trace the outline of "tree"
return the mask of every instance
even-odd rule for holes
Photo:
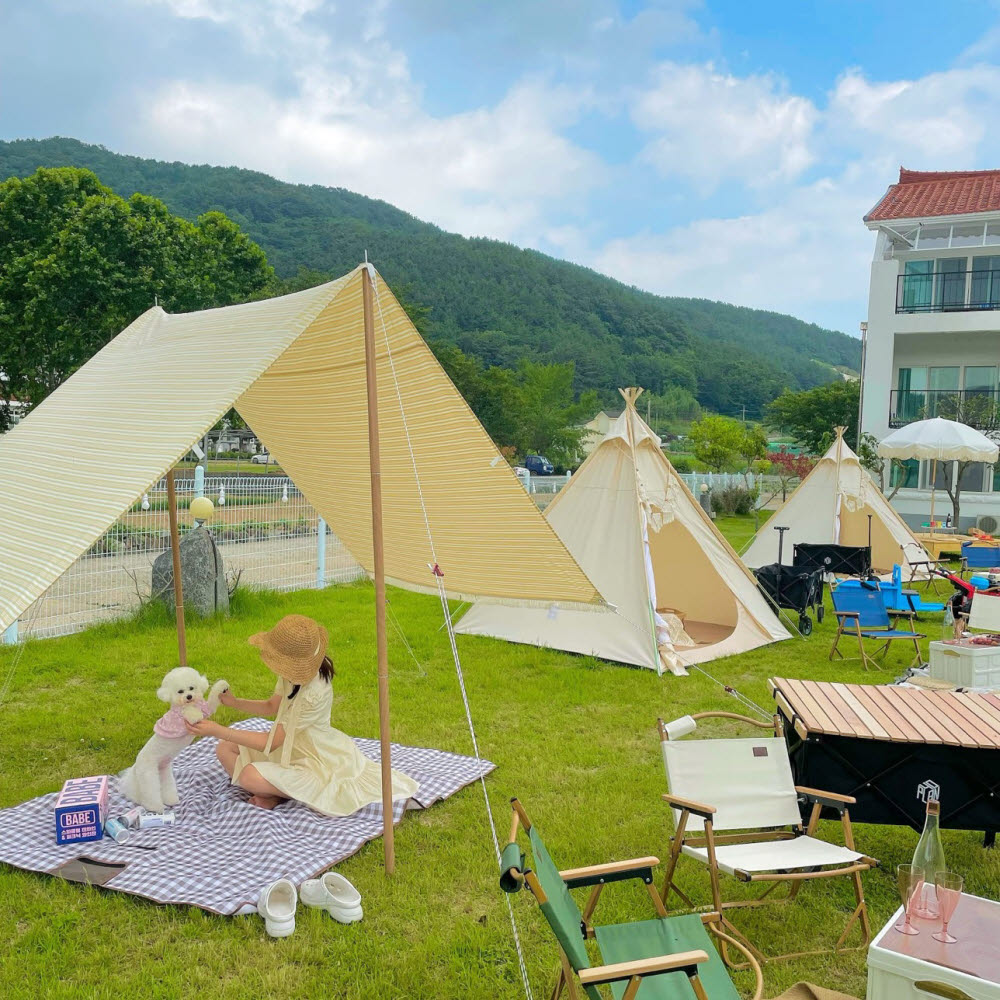
[[[161,201],[138,194],[122,200],[86,169],[40,169],[24,180],[12,178],[0,184],[0,368],[6,377],[0,389],[0,421],[6,423],[12,398],[35,406],[135,318],[157,302],[168,311],[180,312],[235,303],[252,298],[272,283],[274,275],[262,251],[236,225],[219,212],[205,213],[194,223],[171,215]]]
[[[906,467],[901,459],[891,459],[887,470],[885,458],[878,454],[878,439],[869,432],[863,432],[860,437],[858,455],[862,467],[872,474],[878,477],[879,487],[889,501],[898,493],[906,478]],[[895,486],[891,484],[891,473],[894,468],[900,473],[896,478]],[[886,473],[890,474],[890,484],[886,483]],[[886,493],[887,484],[891,486],[891,491]]]
[[[692,423],[689,432],[694,457],[714,472],[721,472],[724,468],[734,465],[741,456],[741,449],[746,445],[746,433],[742,424],[734,419],[714,414],[709,414]]]
[[[749,424],[743,428],[743,435],[737,450],[738,454],[744,463],[743,475],[749,489],[750,486],[750,477],[755,470],[755,464],[759,463],[767,457],[768,451],[768,438],[764,429],[758,424]]]
[[[857,380],[842,380],[799,392],[785,391],[765,407],[766,420],[770,426],[784,429],[791,433],[797,442],[813,453],[820,454],[828,449],[833,440],[835,426],[844,426],[846,441],[856,441],[860,385]]]
[[[800,481],[806,477],[812,469],[815,463],[813,458],[803,453],[792,453],[782,447],[778,452],[773,453],[769,456],[770,462],[769,472],[778,478],[783,504],[787,498],[788,490],[792,483]]]

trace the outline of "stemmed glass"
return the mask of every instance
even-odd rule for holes
[[[897,868],[897,885],[901,897],[904,914],[903,919],[895,925],[895,930],[906,935],[919,935],[919,930],[911,925],[911,912],[916,898],[921,894],[925,879],[924,870],[911,864],[899,864]]]
[[[955,911],[961,896],[964,882],[962,876],[951,872],[944,871],[936,873],[935,884],[940,912],[942,920],[942,929],[931,936],[940,943],[955,943],[957,939],[948,933],[948,925]]]

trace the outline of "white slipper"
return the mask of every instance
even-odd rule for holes
[[[304,905],[326,910],[332,918],[341,923],[347,924],[360,921],[363,916],[360,892],[343,876],[334,872],[327,872],[320,878],[303,882],[300,888],[300,896]]]
[[[282,878],[264,888],[260,893],[257,904],[257,912],[264,920],[267,934],[275,939],[290,936],[295,928],[295,914],[297,902],[296,888],[290,880]]]

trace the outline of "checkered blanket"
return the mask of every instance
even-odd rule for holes
[[[53,812],[55,792],[0,811],[0,862],[28,870],[52,873],[76,857],[127,866],[106,883],[106,887],[162,903],[195,905],[214,913],[231,915],[252,910],[262,887],[283,876],[297,884],[318,874],[352,854],[382,833],[382,805],[371,805],[345,818],[326,817],[299,803],[286,801],[269,812],[248,804],[246,792],[232,785],[214,756],[216,740],[204,737],[181,752],[173,766],[181,802],[176,808],[176,826],[134,831],[126,844],[119,846],[109,836],[98,842],[58,846],[55,842]],[[392,745],[392,766],[415,779],[420,785],[413,799],[394,803],[394,821],[398,823],[407,808],[427,808],[495,769],[492,763],[433,749]],[[111,781],[110,816],[118,815],[131,805],[117,792],[117,778]],[[378,740],[355,739],[360,751],[374,760],[380,759]],[[238,722],[235,728],[266,731],[271,724],[262,718]]]

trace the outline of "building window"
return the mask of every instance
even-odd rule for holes
[[[948,258],[938,260],[938,272],[935,283],[935,305],[942,310],[954,309],[963,307],[965,302],[966,268],[967,262],[966,258]]]
[[[894,488],[898,486],[902,488],[918,488],[920,465],[918,460],[910,459],[900,462],[893,462],[890,475],[890,486]]]
[[[1000,304],[1000,256],[973,256],[970,296],[970,306],[982,308],[997,308]]]
[[[934,260],[912,260],[905,263],[901,307],[906,310],[917,311],[929,310],[932,300]]]

